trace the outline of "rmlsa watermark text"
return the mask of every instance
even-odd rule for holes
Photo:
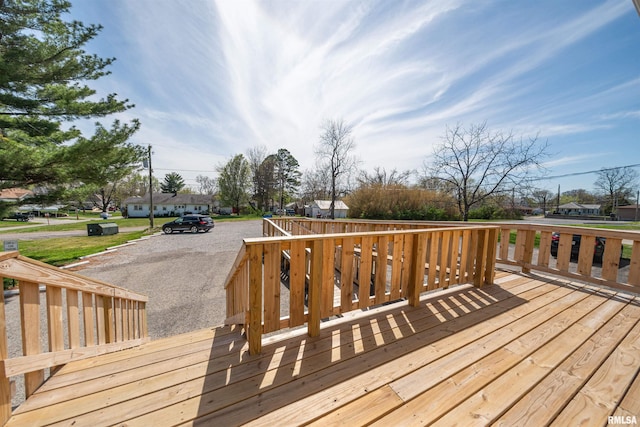
[[[637,425],[637,420],[636,416],[608,416],[608,424],[611,425]]]

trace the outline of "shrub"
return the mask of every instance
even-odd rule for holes
[[[452,199],[447,195],[419,188],[413,188],[398,184],[389,185],[375,184],[362,185],[362,186],[345,198],[345,202],[349,207],[349,215],[353,218],[384,220],[449,220],[457,218],[455,212],[452,208],[454,205]]]

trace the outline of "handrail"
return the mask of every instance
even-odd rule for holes
[[[418,304],[420,293],[462,283],[472,283],[478,287],[493,281],[498,230],[496,226],[459,225],[451,227],[321,234],[246,239],[225,285],[227,292],[227,323],[243,323],[247,331],[250,353],[260,353],[262,334],[307,323],[309,334],[314,336],[319,333],[320,319],[404,298],[412,305]],[[289,314],[281,317],[280,296],[281,274],[287,274],[289,281]],[[282,263],[285,251],[290,262]],[[282,264],[288,265],[288,271],[282,271]]]
[[[509,242],[514,232],[516,241],[510,245],[501,244],[497,256],[497,262],[501,264],[521,267],[523,272],[538,271],[636,293],[640,293],[640,234],[636,231],[606,229],[521,222],[489,223],[474,222],[473,224],[499,226],[501,230],[500,242]],[[387,228],[397,229],[459,226],[459,222],[402,221],[358,220],[338,221],[304,218],[282,218],[294,225],[280,225],[296,230],[296,224],[304,224],[305,229],[321,230],[325,227],[341,227],[352,230],[369,230]],[[606,238],[605,251],[600,264],[594,264],[592,246],[597,236]],[[561,234],[557,260],[550,256],[552,235],[555,231]],[[585,236],[587,244],[580,245],[580,254],[575,257],[575,249],[571,251],[572,241],[571,235]],[[631,247],[631,256],[627,259],[621,260],[620,248],[624,242]],[[505,240],[502,239],[502,235],[509,237]]]
[[[0,252],[0,277],[19,280],[20,329],[22,346],[22,356],[11,357],[8,348],[8,336],[7,323],[4,291],[0,299],[0,359],[3,373],[0,377],[0,424],[4,424],[11,415],[11,376],[24,375],[26,397],[30,396],[45,380],[45,369],[50,368],[51,374],[63,365],[72,361],[136,346],[148,341],[146,306],[148,297],[102,281],[86,277],[22,256],[17,252]],[[49,351],[41,351],[41,305],[46,314],[46,339]],[[40,296],[42,286],[47,296],[43,301]]]
[[[500,244],[497,254],[497,263],[521,267],[522,272],[539,271],[599,285],[640,294],[640,233],[635,231],[602,229],[582,227],[519,223],[500,223]],[[597,237],[602,237],[606,239],[601,261],[595,257],[594,251]],[[552,236],[554,232],[558,234],[556,257],[551,256]],[[631,246],[631,255],[625,259],[622,253],[623,245]],[[573,243],[573,235],[580,236],[580,243],[577,251]],[[515,243],[510,243],[515,236]]]

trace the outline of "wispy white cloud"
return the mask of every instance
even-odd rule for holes
[[[637,76],[639,31],[619,34],[638,19],[631,4],[615,0],[599,3],[541,1],[534,3],[452,1],[248,1],[95,0],[91,7],[92,16],[104,16],[110,55],[120,58],[107,83],[137,104],[136,111],[144,125],[138,140],[156,144],[160,164],[178,169],[213,169],[205,162],[218,162],[258,145],[266,145],[269,149],[288,148],[306,169],[314,164],[313,146],[318,139],[320,122],[328,118],[342,118],[353,123],[359,154],[366,169],[377,165],[401,169],[417,169],[432,152],[447,124],[487,121],[490,126],[545,137],[560,152],[582,147],[600,134],[616,134],[619,124],[638,119],[640,80]],[[558,158],[578,160],[561,165],[595,161],[593,156],[575,157],[566,153]]]

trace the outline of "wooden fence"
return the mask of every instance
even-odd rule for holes
[[[332,234],[318,234],[306,225],[314,224],[264,220],[265,235],[277,236],[245,240],[225,284],[227,295],[227,323],[245,323],[251,354],[260,353],[262,334],[307,323],[309,335],[314,336],[319,334],[321,319],[403,298],[417,306],[421,292],[448,287],[453,284],[470,283],[479,286],[493,282],[498,226],[463,226],[440,228],[380,231],[348,231]],[[289,288],[289,314],[281,317],[280,286],[284,276]],[[292,229],[298,236],[288,236]]]
[[[136,346],[148,340],[146,309],[147,297],[107,283],[70,272],[21,256],[16,252],[0,252],[0,277],[18,280],[19,286],[20,330],[7,330],[7,323],[4,292],[0,300],[0,353],[4,374],[0,376],[0,426],[11,416],[11,376],[24,375],[26,397],[30,396],[45,380],[46,370],[52,373],[67,362]],[[8,351],[8,336],[19,333],[22,346],[22,356],[11,358]],[[43,333],[48,344],[48,352],[42,349]],[[41,292],[45,294],[45,299],[41,299]],[[43,328],[40,319],[45,319]]]

